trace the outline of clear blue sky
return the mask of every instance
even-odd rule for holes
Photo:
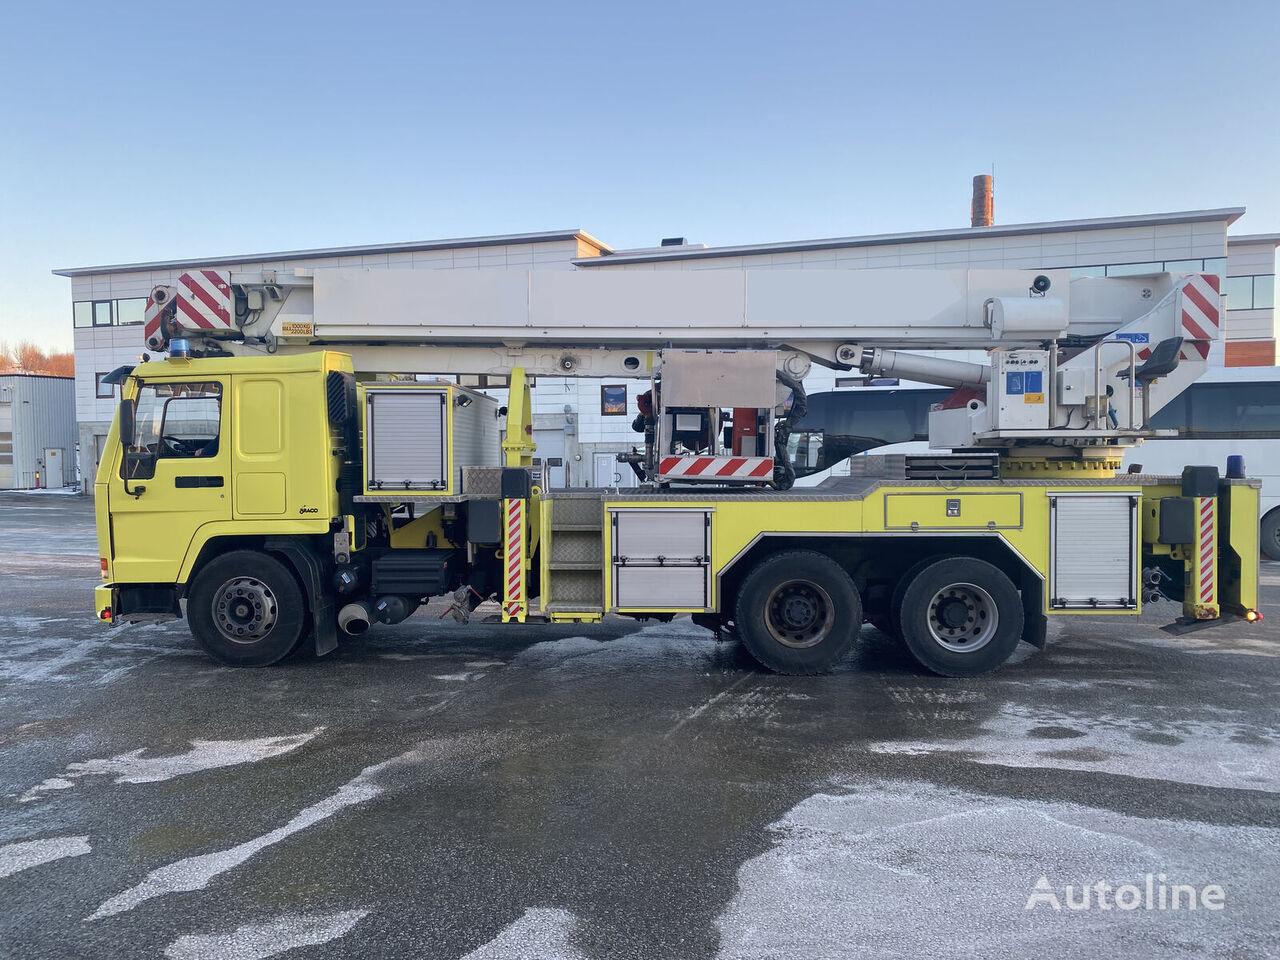
[[[579,227],[616,247],[643,246],[674,234],[715,245],[949,227],[967,224],[971,176],[996,168],[996,222],[1004,223],[1246,205],[1237,232],[1280,231],[1280,132],[1277,122],[1279,2],[958,3],[325,3],[306,3],[20,3],[7,6],[0,85],[0,337],[70,346],[69,281],[48,274],[54,267]]]

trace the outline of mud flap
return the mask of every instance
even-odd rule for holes
[[[314,552],[304,545],[290,538],[267,538],[264,545],[267,550],[277,553],[287,559],[299,577],[306,591],[308,604],[312,613],[312,631],[316,656],[323,656],[337,648],[338,642],[335,605],[332,598],[325,589],[325,581],[320,563]]]
[[[1039,649],[1044,649],[1047,641],[1047,629],[1048,619],[1043,609],[1044,582],[1037,577],[1024,573],[1020,589],[1024,618],[1022,640]]]

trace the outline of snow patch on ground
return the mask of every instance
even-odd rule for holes
[[[81,856],[91,851],[87,836],[67,836],[12,843],[0,847],[0,878],[5,877],[47,863],[63,858]]]
[[[1280,831],[1139,818],[1075,805],[1004,799],[909,783],[854,784],[842,795],[818,794],[800,803],[769,829],[778,835],[774,848],[739,868],[739,890],[718,921],[722,960],[932,956],[988,958],[1135,956],[1189,957],[1266,954],[1277,945],[1273,921],[1274,882],[1280,874]],[[1148,873],[1197,887],[1219,883],[1226,892],[1224,911],[1115,910],[1055,911],[1043,905],[1027,910],[1028,899],[1042,875],[1060,892],[1067,884],[1143,884]]]
[[[603,666],[616,667],[636,666],[661,662],[704,667],[715,655],[717,644],[711,632],[694,626],[684,620],[673,623],[651,624],[616,639],[600,640],[582,636],[574,636],[535,644],[517,655],[512,664],[544,670],[597,670]]]
[[[508,926],[495,938],[465,956],[462,960],[587,960],[586,956],[571,942],[578,922],[572,913],[561,909],[545,908],[528,908],[520,918]]]
[[[1214,787],[1280,792],[1280,728],[1259,727],[1224,721],[1197,721],[1086,715],[1057,714],[1007,704],[994,717],[983,721],[983,731],[965,738],[947,741],[884,741],[870,744],[869,749],[882,754],[928,755],[936,753],[959,754],[977,763],[1023,768],[1049,768],[1096,772]]]
[[[93,921],[133,909],[145,901],[172,893],[193,891],[205,888],[214,878],[239,866],[263,850],[327,819],[347,808],[367,802],[382,794],[385,788],[376,781],[384,773],[394,768],[427,764],[438,766],[440,762],[461,752],[463,742],[455,740],[426,741],[406,752],[366,768],[332,794],[301,810],[282,826],[230,848],[182,859],[152,871],[137,885],[105,901],[87,920]],[[490,737],[485,746],[492,750],[497,744]]]
[[[102,759],[94,759],[69,764],[61,776],[48,779],[19,796],[19,802],[29,802],[48,792],[72,788],[74,780],[91,776],[113,776],[116,784],[139,784],[160,782],[202,771],[263,760],[283,755],[308,743],[326,728],[319,726],[306,733],[246,740],[192,740],[189,751],[171,756],[145,757],[143,748]]]
[[[1135,638],[1126,637],[1114,643],[1125,645],[1135,644],[1192,655],[1238,655],[1280,658],[1280,645],[1272,639],[1262,636],[1241,636],[1239,630],[1228,629],[1220,630],[1209,629],[1202,632],[1177,636],[1166,634]]]
[[[328,943],[345,935],[370,912],[364,908],[327,914],[288,914],[266,923],[244,924],[233,929],[209,934],[187,935],[178,938],[165,949],[164,956],[168,960],[265,960],[296,948]]]
[[[51,624],[65,622],[65,618],[55,619],[24,616],[2,616],[0,623],[0,682],[9,681],[16,686],[40,682],[66,682],[88,675],[96,685],[108,683],[133,670],[163,657],[201,655],[189,647],[163,645],[165,636],[182,637],[179,625],[152,625],[112,629],[94,624],[89,627],[93,635],[76,637],[45,634]],[[148,638],[160,640],[161,644],[147,643]]]

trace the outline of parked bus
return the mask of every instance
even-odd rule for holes
[[[1263,481],[1260,504],[1262,550],[1269,558],[1280,561],[1280,368],[1226,368],[1213,370],[1152,417],[1152,427],[1179,429],[1178,438],[1149,440],[1127,452],[1125,464],[1141,464],[1142,472],[1179,474],[1184,463],[1214,464],[1224,471],[1228,455],[1243,455],[1247,475]],[[814,394],[808,398],[808,411],[791,435],[790,448],[799,478],[808,486],[831,474],[846,472],[848,458],[869,451],[881,454],[926,452],[928,410],[951,392],[946,388],[900,386],[882,387],[869,386]]]

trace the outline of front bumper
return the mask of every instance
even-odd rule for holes
[[[94,608],[98,619],[102,622],[109,624],[114,624],[118,597],[113,585],[107,584],[95,586],[94,593]]]

